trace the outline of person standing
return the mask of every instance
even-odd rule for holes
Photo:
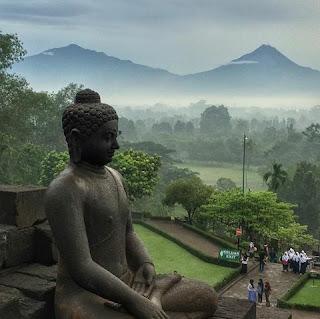
[[[269,248],[267,242],[265,245],[264,243],[264,249],[263,247],[264,250],[265,256],[265,260],[266,262],[269,255]]]
[[[259,254],[259,271],[263,272],[264,271],[265,259],[266,257],[264,249],[261,249],[260,253]]]
[[[253,301],[255,304],[256,302],[256,292],[254,288],[254,280],[252,279],[250,279],[250,281],[248,285],[248,300]]]
[[[288,269],[289,257],[287,252],[283,252],[285,253],[282,256],[282,262],[283,268],[283,272],[286,272],[284,271],[288,272]]]
[[[269,281],[266,281],[264,290],[265,292],[266,301],[266,305],[269,307],[271,306],[270,301],[271,287]]]
[[[304,275],[306,271],[307,265],[307,260],[306,255],[303,250],[300,255],[300,275]]]
[[[242,256],[241,263],[241,273],[246,274],[247,272],[248,257],[246,253]]]
[[[261,303],[262,303],[262,299],[264,288],[264,284],[262,279],[260,277],[258,284],[257,290],[258,298],[258,302]]]
[[[272,248],[269,254],[271,264],[272,263],[276,263],[277,261],[277,256],[275,250],[274,252],[274,248]]]
[[[293,257],[293,269],[294,273],[299,273],[299,269],[300,257],[298,252],[295,252],[295,255]]]
[[[289,267],[292,272],[293,269],[293,258],[295,254],[295,252],[293,248],[291,247],[288,252],[289,260]]]
[[[255,247],[253,242],[251,241],[249,244],[248,250],[249,252],[249,256],[254,263],[254,249]]]

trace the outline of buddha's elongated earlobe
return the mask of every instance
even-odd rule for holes
[[[80,133],[78,129],[72,129],[71,134],[71,136],[69,144],[69,149],[70,157],[71,161],[75,163],[79,163],[81,160],[82,153],[80,137]]]

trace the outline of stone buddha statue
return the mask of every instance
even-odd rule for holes
[[[86,89],[77,94],[73,105],[68,106],[63,113],[63,127],[70,155],[70,162],[61,174],[49,186],[46,194],[45,205],[46,212],[59,253],[58,272],[55,299],[55,315],[57,319],[122,319],[161,319],[190,318],[195,319],[210,318],[217,308],[217,294],[213,288],[202,282],[186,279],[176,273],[165,275],[157,275],[151,258],[134,231],[124,182],[120,174],[106,165],[111,162],[114,154],[119,147],[117,140],[118,128],[118,116],[112,106],[101,103],[99,93]]]

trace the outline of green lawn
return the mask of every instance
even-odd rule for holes
[[[320,307],[320,279],[315,279],[314,281],[314,285],[318,287],[312,287],[313,281],[312,279],[309,279],[299,292],[293,296],[288,302],[291,303],[309,305],[316,306]]]
[[[143,242],[155,264],[157,273],[171,273],[175,271],[186,277],[203,281],[213,286],[224,279],[228,275],[235,271],[234,269],[206,263],[194,256],[174,243],[140,225],[135,224],[134,228],[138,236]]]
[[[207,184],[211,185],[215,185],[218,179],[222,177],[229,178],[233,180],[237,185],[237,186],[242,187],[243,175],[243,169],[242,164],[216,163],[209,163],[207,164],[199,162],[187,162],[183,163],[175,164],[178,168],[188,168],[193,171],[200,173],[200,178]],[[245,181],[247,181],[246,186],[254,191],[266,190],[268,188],[263,184],[262,177],[258,174],[256,166],[250,166],[250,167],[246,174]]]

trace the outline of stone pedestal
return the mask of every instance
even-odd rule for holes
[[[256,319],[256,306],[253,302],[246,300],[227,297],[219,297],[218,308],[212,319]]]
[[[18,227],[19,229],[33,226],[37,221],[41,221],[45,219],[44,204],[44,196],[46,189],[45,187],[29,186],[7,185],[0,185],[0,224],[12,225]]]

